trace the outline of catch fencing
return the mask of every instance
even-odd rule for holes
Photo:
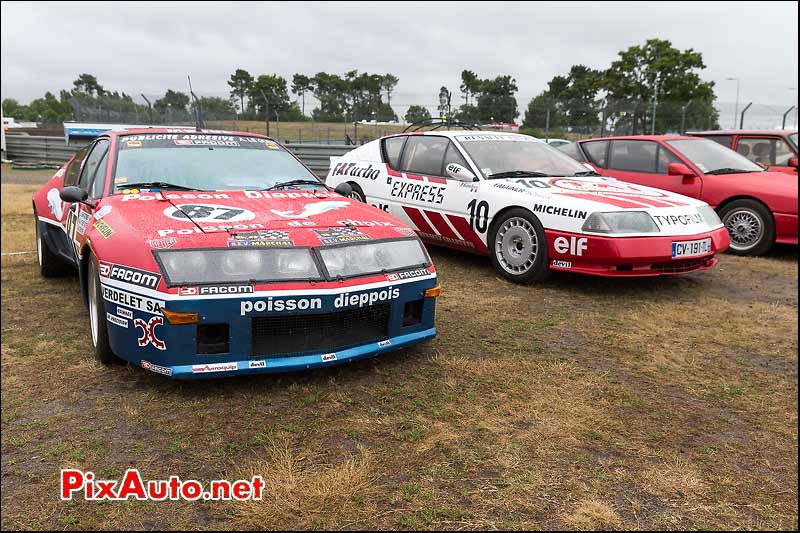
[[[88,144],[89,140],[71,140],[68,145],[63,136],[6,135],[8,159],[18,163],[49,165],[61,165],[74,155],[79,149]],[[352,146],[329,144],[291,143],[285,146],[290,150],[316,174],[322,176],[327,174],[330,164],[330,157],[340,157],[355,147]]]

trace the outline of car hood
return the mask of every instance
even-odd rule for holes
[[[281,241],[284,245],[313,246],[347,241],[347,234],[359,235],[352,240],[362,240],[395,237],[409,234],[408,229],[402,222],[375,208],[331,192],[321,191],[288,190],[279,192],[243,191],[203,192],[163,191],[116,195],[104,199],[95,213],[95,219],[99,215],[115,232],[125,234],[132,240],[145,240],[152,248],[175,247],[223,247],[233,245],[230,241],[238,240]]]

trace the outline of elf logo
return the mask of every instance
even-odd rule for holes
[[[554,249],[561,254],[568,254],[578,256],[582,256],[584,251],[588,249],[588,238],[580,238],[573,236],[568,238],[561,236],[555,239],[554,244]]]

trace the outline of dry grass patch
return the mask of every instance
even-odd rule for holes
[[[562,514],[562,522],[565,527],[569,529],[587,530],[608,529],[615,529],[622,526],[622,521],[613,507],[609,504],[596,499],[584,499],[578,503],[573,512]]]

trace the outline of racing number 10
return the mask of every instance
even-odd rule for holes
[[[487,229],[489,206],[485,200],[478,202],[475,198],[469,202],[468,207],[470,214],[470,228],[479,233],[485,233]]]

